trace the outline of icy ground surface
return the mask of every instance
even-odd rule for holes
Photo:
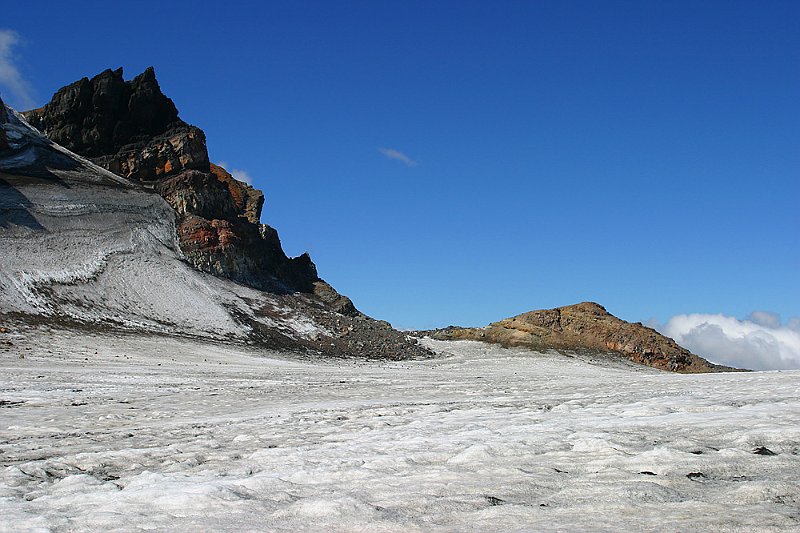
[[[800,372],[679,375],[552,354],[535,354],[468,342],[430,344],[443,353],[440,359],[408,362],[319,361],[160,337],[81,336],[74,332],[39,332],[5,336],[13,345],[0,345],[0,530],[9,531],[603,531],[787,531],[800,529]],[[753,454],[762,445],[777,455]]]

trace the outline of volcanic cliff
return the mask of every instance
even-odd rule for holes
[[[664,370],[686,373],[729,371],[733,369],[711,363],[681,347],[675,341],[640,323],[630,323],[613,316],[602,306],[593,302],[584,302],[578,304],[551,309],[532,311],[499,321],[482,328],[451,327],[419,333],[440,340],[475,340],[499,344],[505,346],[521,346],[539,350],[548,349],[603,352],[615,352],[636,363]]]
[[[158,192],[179,214],[177,231],[181,249],[189,261],[198,269],[267,291],[297,291],[316,294],[336,311],[353,316],[360,314],[350,300],[339,294],[318,276],[315,266],[307,254],[291,259],[284,254],[276,229],[260,222],[264,193],[234,178],[223,168],[210,163],[204,131],[181,120],[174,102],[164,95],[155,76],[154,68],[150,67],[130,81],[124,80],[122,69],[104,71],[91,79],[85,78],[59,89],[48,104],[41,108],[23,113],[28,122],[57,143],[120,176],[137,182]]]

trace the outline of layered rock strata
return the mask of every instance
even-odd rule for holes
[[[338,312],[353,315],[359,314],[352,302],[319,278],[314,264],[306,253],[291,259],[284,253],[276,229],[260,222],[264,200],[263,193],[236,179],[223,168],[210,163],[203,131],[181,120],[174,102],[163,94],[151,67],[131,81],[124,81],[122,69],[104,71],[91,79],[84,78],[58,90],[49,103],[41,108],[24,113],[27,120],[55,142],[120,176],[154,189],[174,208],[178,216],[177,231],[181,249],[188,261],[198,269],[260,289],[275,292],[296,291],[319,294],[320,299]]]

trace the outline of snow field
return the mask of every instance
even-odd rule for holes
[[[622,363],[504,349],[473,342],[426,342],[442,354],[435,360],[398,362],[322,361],[164,337],[82,336],[73,332],[35,330],[8,336],[14,346],[0,349],[0,531],[464,531],[789,531],[800,527],[800,371],[679,376]],[[753,454],[762,445],[777,455]]]

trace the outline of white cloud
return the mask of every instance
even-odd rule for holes
[[[229,168],[226,162],[217,162],[216,165],[223,168],[229,172],[234,178],[247,184],[252,186],[253,182],[252,178],[247,171],[239,169],[233,168]]]
[[[800,369],[800,318],[790,318],[786,325],[782,325],[779,316],[769,312],[760,311],[752,313],[745,321],[719,314],[692,314],[676,316],[657,329],[691,351],[716,363],[756,370],[785,369]]]
[[[781,324],[780,315],[766,311],[753,311],[746,319],[746,320],[768,328],[779,328]]]
[[[418,163],[405,154],[397,150],[389,148],[381,147],[377,150],[388,158],[397,160],[402,162],[407,166],[412,167],[416,166]]]
[[[246,171],[239,169],[233,168],[229,171],[234,178],[247,184],[251,186],[253,182],[251,177]]]
[[[34,107],[35,103],[32,97],[32,92],[29,83],[23,78],[15,64],[15,57],[12,51],[13,47],[19,42],[19,37],[17,33],[11,30],[4,29],[0,29],[0,86],[4,87],[11,93],[10,96],[3,94],[4,101],[16,108],[27,109]]]

